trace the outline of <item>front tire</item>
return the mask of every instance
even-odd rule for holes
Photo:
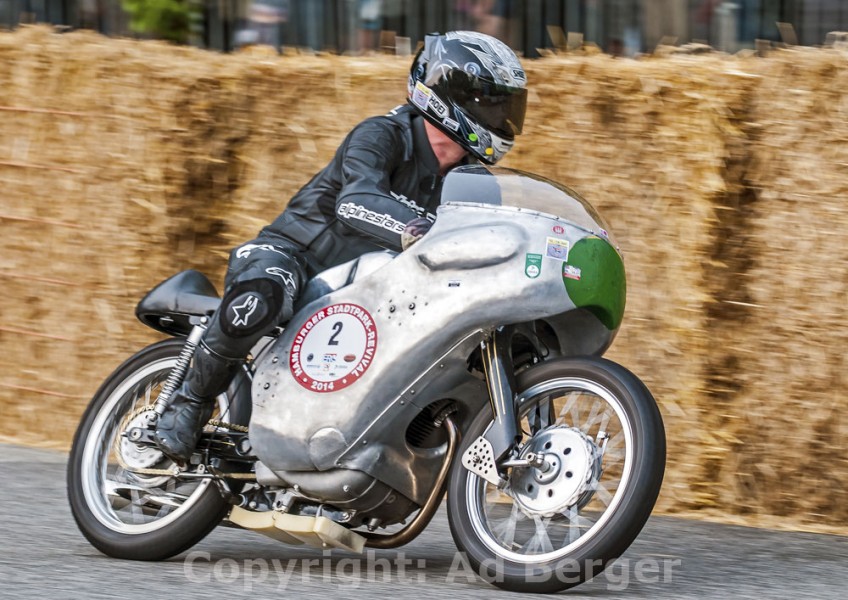
[[[67,490],[72,513],[81,532],[95,548],[112,557],[139,560],[162,560],[180,553],[197,543],[219,524],[230,507],[210,479],[182,480],[163,474],[147,474],[142,471],[165,471],[174,464],[156,449],[131,444],[121,433],[132,423],[150,412],[161,388],[182,349],[184,340],[176,339],[153,344],[128,359],[100,387],[84,414],[74,439],[67,470]],[[242,390],[247,378],[239,374],[229,392],[218,397],[217,413],[222,420],[247,425],[250,407],[248,402],[230,402],[229,398],[236,389]]]
[[[652,395],[636,376],[610,360],[588,357],[545,361],[518,375],[518,398],[524,450],[546,455],[548,473],[530,468],[511,468],[506,486],[502,491],[457,463],[450,477],[448,491],[448,516],[453,539],[478,574],[490,583],[513,592],[552,593],[573,587],[593,577],[628,548],[648,519],[661,487],[665,461],[665,436],[661,417]],[[493,416],[485,410],[471,423],[459,450],[460,456],[488,429]]]

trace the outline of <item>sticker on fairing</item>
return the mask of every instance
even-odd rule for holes
[[[538,278],[541,272],[542,260],[542,255],[540,254],[527,253],[525,263],[525,275],[529,278]]]
[[[571,279],[579,281],[581,279],[582,271],[581,269],[573,265],[563,264],[562,273],[563,278]]]
[[[336,392],[347,387],[363,376],[372,363],[377,349],[377,330],[373,319],[369,312],[359,305],[344,303],[329,306],[316,312],[303,324],[297,333],[290,349],[289,365],[292,374],[301,386],[311,391],[322,393]]]
[[[558,239],[559,238],[548,237],[546,247],[546,256],[557,260],[566,261],[568,258],[569,244],[568,240]]]

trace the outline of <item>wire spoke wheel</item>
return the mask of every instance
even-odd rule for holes
[[[619,502],[632,466],[632,452],[628,452],[633,436],[617,400],[609,391],[585,379],[563,378],[536,385],[525,392],[520,400],[523,411],[521,423],[524,434],[521,445],[525,450],[543,454],[549,466],[548,475],[532,468],[512,468],[508,487],[502,490],[474,475],[470,476],[466,487],[472,522],[482,538],[491,543],[492,550],[517,562],[536,562],[568,555],[602,528],[605,519]]]
[[[81,472],[86,499],[97,519],[107,527],[126,534],[144,533],[164,527],[191,507],[210,484],[210,480],[180,480],[172,476],[145,473],[145,471],[167,471],[174,468],[174,464],[157,449],[132,443],[123,435],[133,426],[143,426],[152,413],[155,400],[176,360],[168,358],[151,363],[133,374],[107,398],[87,436]],[[226,407],[226,397],[221,397],[221,406]]]
[[[536,366],[519,375],[519,393],[516,403],[522,434],[517,458],[544,457],[542,467],[513,467],[501,472],[507,483],[500,488],[461,467],[452,473],[448,498],[451,528],[455,541],[487,580],[508,590],[530,592],[554,592],[571,587],[593,576],[631,544],[650,514],[661,484],[665,457],[665,438],[657,406],[645,386],[626,369],[604,359],[582,358],[553,360]],[[485,410],[470,426],[461,453],[491,424],[491,415]],[[558,577],[558,569],[569,568],[569,577]],[[576,564],[580,576],[573,576]]]
[[[135,355],[118,368],[96,393],[83,417],[75,438],[69,462],[68,477],[68,492],[73,514],[80,529],[93,545],[105,553],[116,557],[154,560],[171,556],[196,543],[223,518],[228,506],[211,479],[186,479],[175,476],[175,464],[153,446],[131,442],[125,434],[132,428],[145,428],[154,414],[153,407],[182,347],[181,340],[170,340],[151,346]],[[220,420],[238,422],[238,416],[231,414],[227,393],[217,398],[216,415]]]

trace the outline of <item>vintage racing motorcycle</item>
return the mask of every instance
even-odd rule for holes
[[[289,324],[256,345],[247,364],[218,402],[190,464],[180,467],[164,457],[152,440],[152,427],[185,372],[208,318],[220,301],[209,279],[195,271],[182,272],[156,287],[136,307],[141,321],[176,338],[147,346],[120,366],[97,391],[75,435],[68,471],[68,493],[74,517],[86,538],[107,556],[158,561],[187,550],[223,521],[288,542],[353,551],[394,548],[411,541],[427,526],[446,494],[447,515],[455,544],[484,579],[510,591],[555,592],[592,578],[629,546],[645,524],[660,490],[665,460],[664,428],[655,401],[643,383],[625,368],[600,357],[611,344],[621,324],[625,303],[624,264],[601,216],[575,192],[540,177],[504,168],[467,166],[447,175],[437,221],[428,235],[403,253],[378,252],[327,270],[309,282]]]

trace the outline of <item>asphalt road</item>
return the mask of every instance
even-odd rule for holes
[[[0,540],[0,599],[176,598],[400,598],[516,598],[473,577],[455,550],[443,513],[438,516],[423,535],[401,551],[378,551],[363,558],[343,552],[325,556],[321,551],[286,546],[252,532],[220,527],[188,553],[165,562],[144,563],[111,559],[96,552],[79,533],[70,514],[65,494],[65,454],[0,445],[0,514],[3,518]],[[848,599],[848,537],[770,531],[653,517],[629,551],[603,575],[562,595],[577,598],[680,599]]]

